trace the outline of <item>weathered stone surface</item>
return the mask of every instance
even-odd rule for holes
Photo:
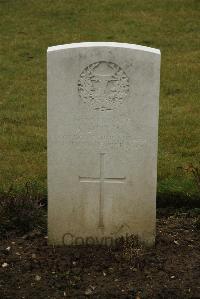
[[[160,61],[160,50],[130,44],[110,43],[79,43],[52,47],[48,48],[48,209],[49,241],[54,244],[99,243],[106,243],[106,238],[111,241],[122,235],[135,234],[148,244],[153,244],[155,236],[157,159]]]

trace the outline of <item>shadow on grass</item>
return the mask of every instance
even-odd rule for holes
[[[200,208],[200,196],[199,194],[193,195],[188,195],[181,193],[170,193],[172,192],[165,193],[161,193],[161,192],[157,194],[156,205],[157,203],[157,208],[167,208],[171,207],[176,208],[189,208],[187,209],[194,208]]]
[[[26,233],[35,229],[39,229],[41,231],[46,231],[46,200],[36,191],[31,183],[26,183],[24,187],[18,192],[12,187],[7,191],[0,194],[0,233],[1,237],[5,237],[7,235],[12,231],[18,234]]]

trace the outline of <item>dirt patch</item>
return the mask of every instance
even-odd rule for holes
[[[47,237],[40,233],[34,233],[21,237],[10,236],[0,242],[0,298],[122,298],[200,298],[200,286],[199,282],[200,272],[199,267],[200,263],[199,232],[195,224],[195,218],[185,214],[177,216],[172,215],[167,217],[162,215],[157,221],[157,235],[155,248],[145,249],[139,246],[135,248],[129,244],[123,244],[117,248],[89,247],[54,247],[47,245]]]

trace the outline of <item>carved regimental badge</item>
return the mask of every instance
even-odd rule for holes
[[[112,110],[124,101],[129,91],[129,81],[127,76],[125,72],[116,64],[111,62],[101,61],[92,64],[85,68],[80,75],[80,78],[78,82],[78,91],[80,96],[84,103],[89,104],[93,109],[103,111]]]

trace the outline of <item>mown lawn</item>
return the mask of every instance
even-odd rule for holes
[[[198,94],[200,90],[200,86],[198,78],[200,67],[200,49],[199,45],[200,35],[200,0],[194,0],[32,0],[0,0],[1,33],[1,83],[0,118],[0,192],[7,190],[12,184],[14,189],[20,190],[27,181],[33,182],[35,187],[45,197],[47,192],[46,187],[46,50],[48,46],[83,41],[115,41],[139,44],[161,49],[162,57],[160,108],[158,174],[158,194],[181,194],[194,197],[199,193],[192,177],[177,168],[192,163],[197,165],[200,160],[200,106]]]

